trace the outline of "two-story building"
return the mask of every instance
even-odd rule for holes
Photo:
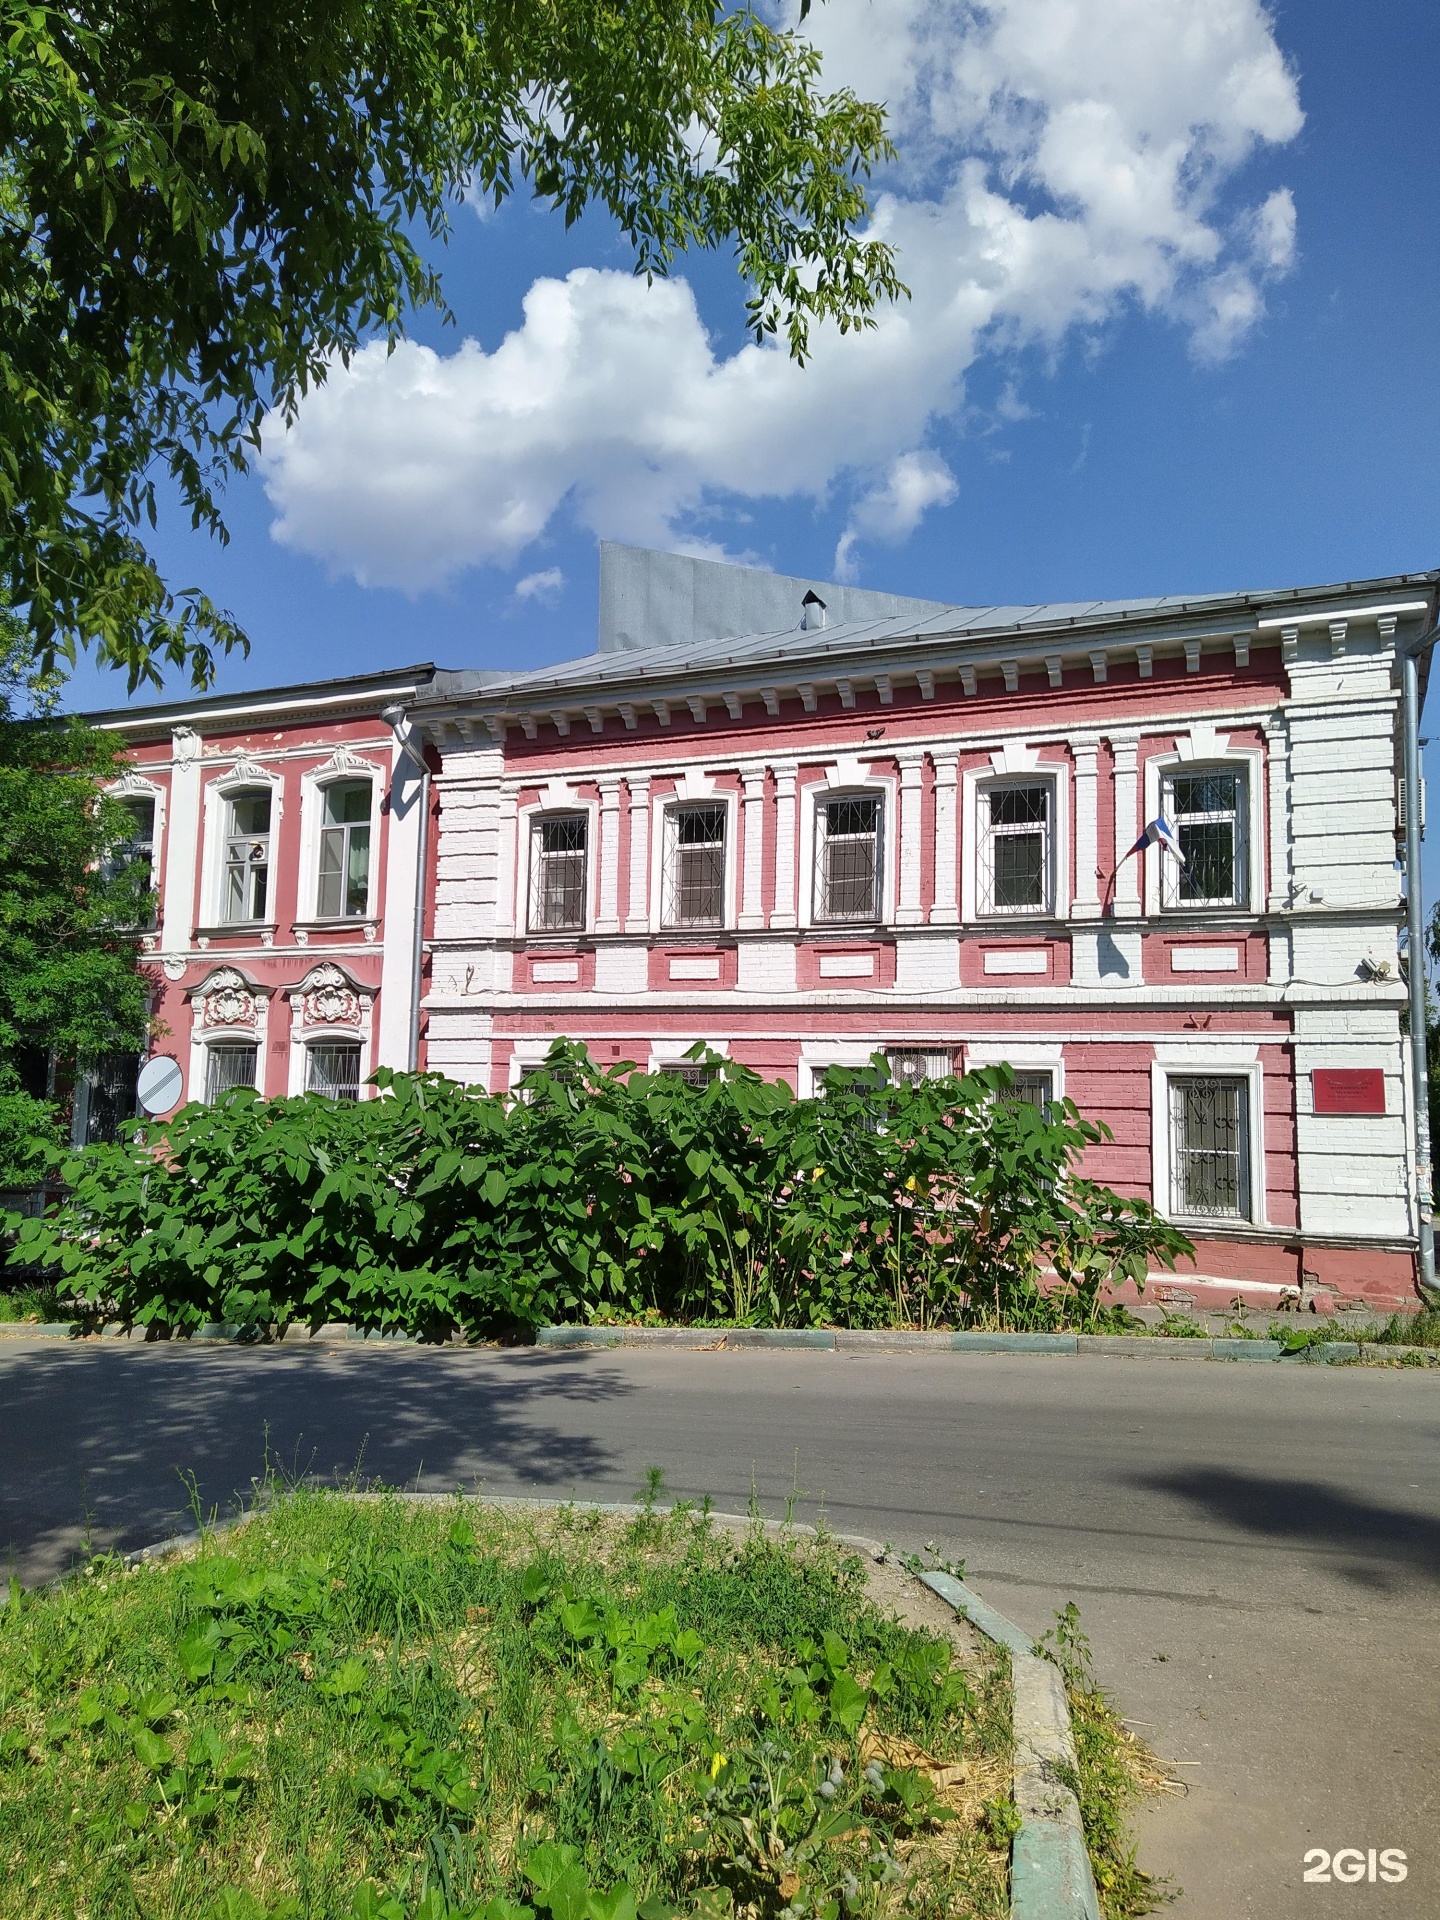
[[[1398,647],[1434,622],[1435,572],[1320,588],[1070,605],[962,608],[861,596],[702,562],[606,550],[600,652],[515,677],[437,672],[409,700],[410,719],[440,757],[431,980],[422,1006],[428,1065],[495,1088],[514,1082],[562,1034],[585,1041],[597,1060],[679,1070],[696,1041],[810,1094],[824,1069],[885,1053],[902,1076],[1009,1061],[1027,1098],[1069,1097],[1112,1132],[1085,1169],[1122,1190],[1149,1196],[1197,1241],[1200,1297],[1268,1299],[1301,1285],[1381,1301],[1414,1299],[1417,1211],[1397,940],[1403,884],[1397,861]],[[1137,841],[1162,818],[1179,853]]]
[[[109,790],[133,815],[134,831],[119,857],[145,863],[159,903],[153,926],[140,933],[142,952],[154,986],[155,1052],[172,1056],[182,1070],[182,1100],[208,1100],[231,1085],[252,1085],[271,1097],[311,1089],[358,1098],[376,1065],[416,1065],[433,771],[406,715],[434,672],[427,666],[230,697],[211,696],[87,716],[123,741],[128,767]],[[136,1058],[94,1062],[77,1089],[73,1129],[78,1140],[107,1137],[135,1108]]]

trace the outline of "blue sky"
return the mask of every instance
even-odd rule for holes
[[[681,264],[682,285],[642,298],[614,235],[597,219],[572,230],[526,203],[483,219],[461,207],[444,266],[458,330],[421,317],[414,336],[441,357],[338,381],[268,468],[230,491],[226,550],[167,522],[157,545],[175,583],[202,585],[249,629],[252,654],[220,666],[226,691],[429,659],[443,665],[537,665],[593,646],[598,533],[691,546],[828,578],[840,557],[862,584],[970,604],[1336,581],[1439,564],[1434,450],[1439,443],[1440,163],[1427,129],[1429,77],[1440,65],[1440,13],[1431,0],[1310,0],[1266,14],[1254,0],[999,0],[984,32],[921,0],[827,0],[818,34],[836,77],[887,86],[903,162],[888,181],[901,270],[916,292],[888,359],[851,360],[834,344],[803,376],[742,355],[741,292],[721,257]],[[1122,45],[1132,71],[1094,83],[1053,49],[1058,20],[1076,18],[1086,43]],[[82,667],[73,690],[77,706],[117,703],[121,682]],[[544,389],[538,427],[508,405],[516,380]],[[1198,21],[1213,31],[1199,58],[1175,50]],[[1027,248],[985,275],[1018,226]],[[580,374],[554,379],[551,352],[570,352]],[[929,262],[950,248],[959,260],[948,279]],[[1023,132],[995,104],[1021,101]],[[548,318],[522,304],[538,283]],[[991,239],[976,240],[980,192]]]

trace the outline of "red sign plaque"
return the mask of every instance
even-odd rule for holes
[[[1317,1069],[1312,1071],[1313,1110],[1318,1115],[1384,1115],[1386,1108],[1383,1070],[1378,1068],[1350,1069]]]

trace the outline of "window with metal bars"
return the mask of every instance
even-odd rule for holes
[[[1012,1105],[1028,1104],[1035,1107],[1045,1116],[1049,1115],[1053,1099],[1053,1075],[1047,1070],[1015,1070],[1009,1089],[1000,1097]]]
[[[538,932],[583,931],[586,923],[587,863],[587,818],[584,814],[539,816],[532,821],[531,850],[530,930]]]
[[[1161,852],[1162,896],[1166,909],[1239,905],[1245,894],[1244,776],[1237,770],[1211,770],[1169,774],[1164,783],[1164,814],[1176,833],[1184,864]]]
[[[335,783],[323,790],[323,821],[320,834],[317,913],[320,918],[363,917],[368,912],[372,791],[369,780]]]
[[[700,1090],[708,1086],[717,1078],[719,1070],[715,1065],[689,1061],[663,1064],[660,1070],[663,1074],[676,1078],[689,1087]]]
[[[980,796],[981,840],[978,868],[978,910],[983,914],[1049,913],[1053,907],[1052,821],[1053,787],[1049,781],[988,787]]]
[[[953,1054],[947,1049],[903,1049],[893,1048],[887,1050],[886,1056],[893,1079],[899,1084],[917,1084],[923,1081],[944,1078],[954,1073]]]
[[[357,1101],[359,1097],[361,1048],[356,1041],[330,1041],[311,1044],[307,1050],[307,1090],[338,1100]]]
[[[87,1067],[84,1076],[84,1106],[83,1145],[116,1142],[124,1123],[135,1117],[137,1112],[137,1086],[140,1063],[138,1055],[123,1053],[101,1055]]]
[[[256,1085],[258,1049],[255,1043],[219,1042],[209,1044],[206,1050],[206,1101],[212,1103],[231,1088]]]
[[[821,922],[875,922],[881,917],[881,894],[883,805],[879,795],[859,795],[823,801],[818,805],[815,918]]]
[[[1169,1081],[1171,1140],[1171,1212],[1181,1217],[1251,1219],[1249,1081],[1243,1077],[1176,1076]]]
[[[677,929],[722,926],[724,914],[727,807],[722,802],[672,807],[666,812],[665,906],[664,925]]]

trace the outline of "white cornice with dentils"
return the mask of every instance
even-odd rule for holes
[[[790,644],[773,657],[655,665],[625,673],[619,662],[598,656],[593,678],[536,675],[523,683],[473,691],[423,704],[413,718],[443,748],[443,730],[464,718],[473,726],[477,717],[497,736],[507,724],[550,719],[555,712],[625,717],[621,709],[652,705],[657,687],[667,687],[662,703],[674,707],[686,701],[685,687],[718,701],[801,696],[806,688],[834,689],[840,680],[874,683],[877,674],[890,684],[899,676],[915,679],[929,702],[937,676],[961,677],[961,671],[1014,673],[1019,668],[1054,673],[1053,662],[1091,677],[1081,685],[1103,684],[1094,661],[1104,655],[1117,663],[1143,647],[1152,659],[1207,641],[1220,644],[1279,634],[1280,628],[1319,626],[1340,619],[1358,623],[1391,615],[1426,614],[1429,600],[1381,601],[1322,611],[1305,610],[1258,618],[1258,609],[1235,606],[1202,615],[1167,619],[1150,614],[1097,616],[999,629],[982,636],[910,634],[836,646],[832,654],[822,643],[803,649]]]
[[[823,738],[740,746],[730,733],[711,742],[699,731],[669,740],[663,735],[647,735],[645,743],[655,751],[619,766],[612,758],[583,762],[566,759],[562,776],[569,781],[594,781],[603,775],[661,777],[698,761],[711,767],[735,770],[791,762],[804,769],[830,764],[846,752],[868,761],[889,761],[900,752],[990,752],[1019,737],[1038,745],[1067,744],[1077,732],[1095,732],[1108,740],[1112,731],[1090,714],[1069,724],[1029,725],[1019,722],[959,733],[955,726],[860,743]],[[1208,709],[1168,708],[1152,715],[1126,714],[1113,731],[1137,739],[1188,732],[1195,724],[1223,722],[1232,727],[1263,727],[1285,712],[1321,704],[1326,712],[1338,710],[1335,704],[1271,700],[1261,705],[1225,705]],[[512,763],[488,776],[499,790],[509,793],[544,784],[551,774],[540,767]],[[475,789],[476,771],[458,768],[433,776],[437,788]],[[1398,704],[1398,695],[1383,695],[1361,703],[1346,701],[1343,706],[1368,711]],[[500,758],[502,748],[478,745],[470,752]],[[466,757],[465,750],[446,749],[447,767]]]

